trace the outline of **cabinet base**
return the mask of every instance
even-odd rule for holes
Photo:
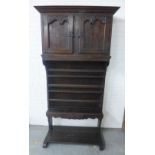
[[[51,143],[74,143],[85,144],[98,145],[100,150],[104,150],[105,146],[105,144],[103,136],[101,133],[101,129],[97,127],[80,127],[62,126],[53,126],[53,129],[49,129],[49,130],[43,144],[43,148],[47,148],[48,144]]]

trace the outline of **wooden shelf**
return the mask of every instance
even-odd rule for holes
[[[86,91],[78,90],[80,91],[76,90],[68,90],[62,89],[60,90],[48,90],[48,92],[59,93],[65,93],[63,92],[68,93],[82,93],[95,94],[100,94],[103,92],[101,91]]]
[[[105,71],[106,70],[96,69],[48,69],[48,71],[53,71],[66,72],[85,72],[98,73],[104,73]]]
[[[50,129],[48,132],[44,142],[44,146],[42,147],[47,147],[48,143],[78,143],[87,144],[100,145],[101,141],[102,141],[103,148],[105,144],[103,137],[100,133],[100,129],[96,127],[80,127],[62,126],[53,126],[53,129]]]
[[[71,88],[103,88],[103,86],[101,85],[87,85],[73,84],[48,84],[48,86],[55,87],[59,87],[60,88],[64,87]]]
[[[99,100],[80,100],[66,99],[49,99],[49,101],[60,102],[84,102],[95,103],[99,103],[101,101]]]
[[[104,78],[104,76],[103,76],[95,75],[97,76],[93,75],[95,76],[91,75],[48,75],[48,77],[52,77],[63,78]]]

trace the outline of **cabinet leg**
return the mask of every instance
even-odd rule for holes
[[[104,138],[102,134],[102,131],[100,129],[100,135],[99,144],[99,148],[100,150],[104,150],[105,148],[105,142]]]
[[[106,149],[105,148],[105,144],[102,140],[99,145],[99,149],[102,150]]]
[[[43,148],[47,148],[48,146],[48,133],[47,136],[46,136],[44,141],[43,144]]]
[[[100,150],[104,150],[105,148],[105,142],[102,134],[101,125],[102,121],[102,117],[100,118],[98,118],[98,127],[100,136],[99,137],[99,148]]]
[[[43,143],[43,148],[47,148],[48,144],[47,140],[46,142],[45,140]]]
[[[53,124],[52,117],[49,117],[48,115],[48,119],[49,129],[52,130],[53,128]]]
[[[98,128],[101,128],[102,118],[98,118],[98,126],[97,124]]]
[[[48,147],[49,139],[50,132],[53,128],[52,119],[53,118],[48,116],[47,118],[48,118],[49,131],[48,132],[43,143],[43,148],[47,148]]]

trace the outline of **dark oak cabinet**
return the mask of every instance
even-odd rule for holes
[[[102,110],[106,69],[109,63],[110,57],[110,47],[112,28],[112,24],[113,14],[120,8],[118,7],[80,6],[34,6],[41,13],[42,43],[42,59],[45,66],[47,78],[48,109],[46,114],[48,119],[49,126],[49,130],[42,147],[47,147],[48,143],[61,142],[91,144],[99,145],[101,151],[104,149],[105,145],[104,139],[101,130],[101,123],[103,116]],[[55,126],[52,125],[52,117],[58,117],[72,119],[77,119],[98,118],[98,127],[89,127]]]
[[[72,14],[64,13],[50,13],[46,14],[42,14],[42,22],[43,26],[42,28],[43,52],[47,53],[56,54],[72,54],[77,53],[90,54],[88,53],[97,54],[104,54],[102,53],[108,54],[110,47],[111,30],[112,24],[112,18],[110,15],[106,15],[94,13]]]

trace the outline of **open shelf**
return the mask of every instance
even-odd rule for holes
[[[48,75],[48,77],[52,77],[63,78],[104,78],[104,76],[100,75],[93,75],[95,76],[91,75],[65,75],[61,74],[63,75]]]
[[[80,100],[66,99],[49,99],[49,101],[60,102],[83,102],[81,103],[85,102],[92,103],[97,103],[101,101],[99,100]]]
[[[100,73],[104,73],[105,71],[106,70],[98,69],[64,69],[66,68],[62,69],[55,69],[51,68],[47,70],[50,71],[57,71],[61,72],[59,71],[64,72],[87,72]]]
[[[79,94],[83,93],[96,94],[100,94],[103,92],[101,91],[90,91],[86,90],[88,91],[76,90],[68,90],[62,89],[56,90],[52,89],[54,90],[48,90],[48,92],[59,93],[65,93],[63,92],[68,93],[81,93]]]
[[[103,86],[101,85],[87,85],[73,84],[48,84],[48,86],[54,87],[58,87],[63,88],[61,87],[75,88],[103,88]]]

